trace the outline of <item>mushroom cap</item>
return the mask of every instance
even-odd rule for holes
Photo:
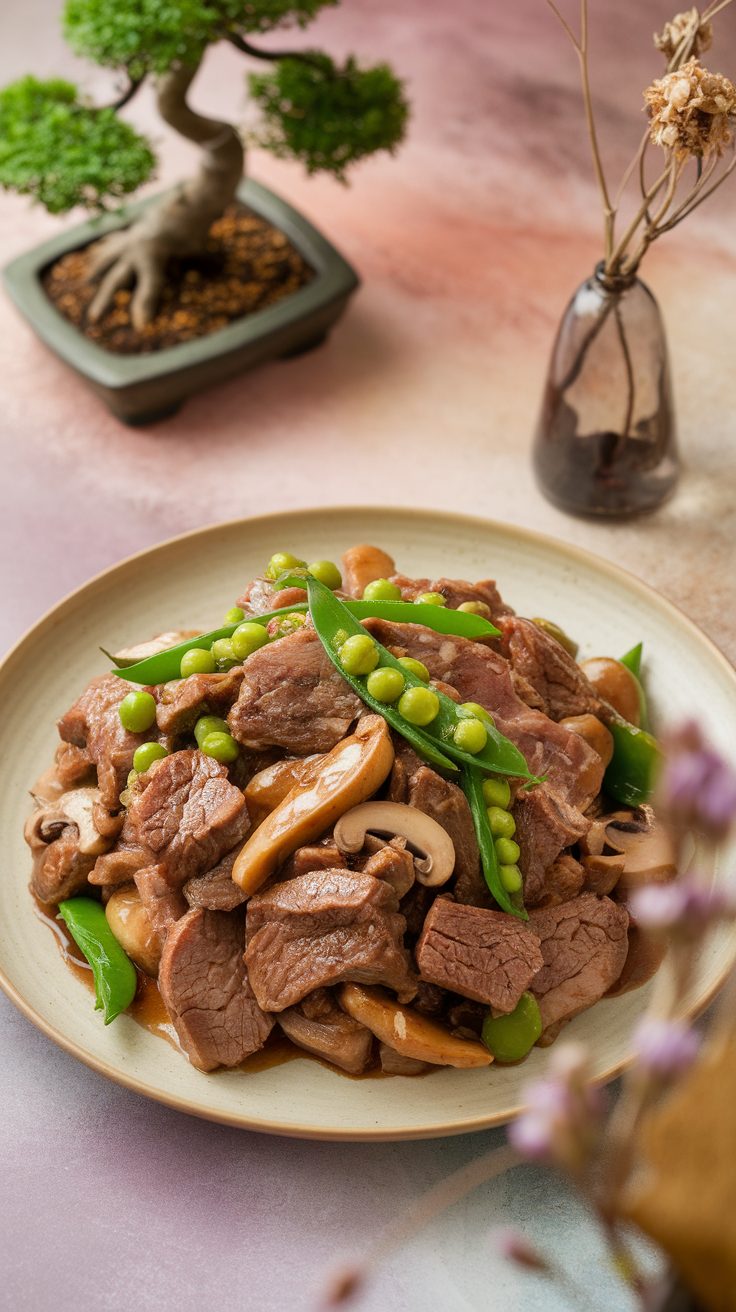
[[[354,807],[341,816],[335,825],[334,838],[339,850],[349,853],[361,851],[367,832],[383,837],[403,837],[414,854],[414,861],[417,880],[426,886],[435,887],[444,884],[451,876],[455,863],[455,848],[447,832],[430,816],[408,805],[387,801],[370,801]]]

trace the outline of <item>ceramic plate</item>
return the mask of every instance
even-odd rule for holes
[[[503,597],[522,615],[551,617],[580,642],[580,656],[623,653],[641,639],[645,646],[645,672],[655,726],[696,713],[723,752],[733,757],[736,740],[736,673],[710,641],[672,605],[634,577],[585,552],[529,531],[474,518],[429,512],[357,508],[296,512],[224,524],[182,536],[134,557],[100,575],[56,606],[22,639],[0,666],[0,735],[13,747],[0,758],[0,823],[6,859],[0,890],[0,984],[19,1009],[50,1038],[98,1072],[140,1093],[192,1114],[253,1130],[303,1137],[352,1140],[417,1138],[457,1134],[506,1122],[519,1109],[522,1086],[544,1068],[548,1052],[536,1049],[520,1068],[443,1069],[423,1078],[349,1079],[305,1058],[247,1075],[238,1071],[201,1074],[163,1040],[124,1015],[107,1029],[93,1010],[89,990],[63,962],[49,930],[36,918],[27,889],[30,861],[22,836],[32,781],[50,763],[58,740],[54,724],[92,677],[109,668],[99,646],[114,650],[163,630],[214,626],[276,550],[288,550],[306,558],[339,558],[346,547],[367,540],[387,549],[405,573],[433,577],[496,578]],[[652,984],[621,998],[602,1002],[572,1022],[565,1033],[590,1045],[598,1078],[612,1078],[628,1059],[631,1029],[650,998]],[[692,1012],[700,1011],[716,992],[736,957],[736,939],[724,930],[704,951],[690,1002]]]

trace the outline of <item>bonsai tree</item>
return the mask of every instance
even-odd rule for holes
[[[250,36],[289,26],[304,27],[325,6],[340,0],[67,0],[63,18],[65,36],[75,52],[122,73],[127,83],[116,103],[99,108],[85,102],[70,82],[26,77],[0,90],[0,186],[32,196],[57,215],[79,205],[100,211],[130,195],[152,176],[157,162],[149,142],[116,115],[148,77],[155,81],[158,110],[167,124],[202,148],[200,171],[152,206],[126,228],[104,237],[95,247],[90,277],[102,279],[87,313],[93,322],[101,318],[118,288],[135,286],[130,306],[133,325],[140,331],[154,317],[170,258],[201,254],[210,227],[233,199],[244,168],[244,147],[235,126],[194,113],[186,98],[207,46],[224,39],[245,54],[270,61],[271,69],[249,77],[250,91],[261,110],[261,128],[254,140],[280,157],[299,159],[309,172],[328,171],[344,183],[347,167],[382,148],[393,152],[402,138],[408,112],[401,85],[386,63],[365,70],[351,57],[339,68],[328,55],[315,51],[273,53],[251,45]]]

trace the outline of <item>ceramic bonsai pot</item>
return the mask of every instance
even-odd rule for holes
[[[187,397],[269,359],[299,354],[321,344],[360,282],[356,273],[334,247],[297,211],[260,184],[246,179],[238,188],[237,199],[282,231],[316,274],[311,282],[276,304],[243,317],[215,332],[173,347],[145,354],[123,355],[107,351],[88,339],[58,312],[40,282],[44,271],[64,254],[83,247],[112,230],[123,227],[157,197],[131,205],[121,212],[80,225],[20,256],[3,270],[6,290],[36,333],[56,354],[81,375],[120,420],[133,426],[151,423],[175,413]]]

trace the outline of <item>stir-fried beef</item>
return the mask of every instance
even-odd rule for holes
[[[113,673],[93,679],[79,699],[56,724],[62,740],[84,751],[89,761],[97,767],[98,785],[104,805],[111,811],[119,810],[119,796],[125,787],[137,747],[154,736],[150,733],[134,734],[123,728],[119,715],[119,705],[134,686]]]
[[[307,600],[307,594],[305,590],[298,588],[285,588],[278,592],[274,591],[274,582],[261,576],[254,579],[249,585],[242,597],[237,600],[235,604],[243,609],[247,614],[254,615],[266,614],[273,610],[292,607]]]
[[[422,765],[409,781],[408,804],[436,820],[451,838],[455,851],[454,881],[453,892],[458,901],[475,906],[490,906],[490,895],[481,872],[479,851],[471,811],[466,798],[458,786],[443,779],[428,766]]]
[[[359,1074],[367,1067],[372,1055],[373,1033],[342,1010],[327,989],[319,988],[302,999],[301,1003],[279,1012],[278,1021],[285,1034],[298,1046],[328,1061],[351,1074]]]
[[[406,921],[406,940],[414,940],[421,934],[426,916],[433,902],[440,892],[440,888],[423,885],[417,881],[408,892],[401,898],[399,910]]]
[[[95,862],[95,857],[79,852],[79,830],[76,824],[67,824],[53,841],[46,841],[38,834],[27,835],[33,858],[33,866],[30,884],[32,892],[40,902],[48,905],[57,903],[79,892],[87,882],[88,876]]]
[[[154,690],[157,706],[156,716],[159,729],[168,736],[173,736],[193,730],[198,719],[204,715],[216,715],[224,718],[238,697],[243,677],[243,667],[237,666],[225,673],[195,674],[177,682],[157,686]]]
[[[539,787],[527,792],[520,792],[511,810],[517,824],[515,837],[520,849],[519,865],[524,875],[524,894],[527,905],[533,905],[545,896],[547,889],[547,875],[563,849],[571,846],[587,833],[590,823],[577,809],[567,803],[551,789]],[[557,875],[551,877],[553,886],[557,886]]]
[[[87,750],[70,743],[62,742],[55,751],[55,769],[63,791],[82,783],[94,768],[91,758]]]
[[[587,893],[558,906],[530,911],[530,925],[541,941],[541,950],[544,963],[530,986],[538,1001],[544,1031],[561,1025],[599,1000],[621,975],[628,951],[628,914],[624,906],[618,905],[606,897],[599,899],[593,894]]]
[[[224,856],[213,869],[202,875],[190,878],[183,886],[182,892],[190,907],[201,907],[212,910],[231,911],[244,902],[247,896],[239,886],[232,880],[232,872],[235,861],[243,845],[239,844]]]
[[[385,881],[391,885],[400,899],[410,890],[415,881],[415,872],[413,856],[406,848],[406,840],[402,838],[394,838],[374,852],[362,866],[362,873]]]
[[[540,907],[556,906],[570,900],[579,894],[586,880],[586,873],[581,863],[568,853],[562,853],[548,868],[545,873],[543,894],[535,904]]]
[[[248,747],[258,750],[274,744],[298,755],[330,751],[347,733],[350,725],[362,709],[362,703],[337,672],[324,651],[318,635],[312,628],[302,627],[292,634],[261,648],[248,658],[239,699],[230,713],[229,722],[233,736]]]
[[[580,814],[600,790],[603,773],[602,759],[577,735],[525,704],[515,693],[510,663],[486,646],[460,637],[440,635],[423,626],[370,619],[364,625],[380,642],[394,651],[422,660],[433,678],[454,686],[463,701],[476,701],[491,713],[499,730],[519,748],[533,774],[546,775],[546,782],[527,793],[520,793],[514,808],[522,853],[520,866],[525,878],[525,897],[532,902],[542,895],[545,873],[557,856],[586,832],[590,822]]]
[[[558,721],[565,717],[589,713],[597,715],[601,709],[600,699],[575,661],[559,643],[530,620],[511,616],[499,617],[498,626],[502,633],[501,649],[516,671],[531,685],[541,699],[543,711],[552,719]]]
[[[505,913],[459,904],[439,896],[432,905],[415,951],[416,958],[422,977],[430,982],[492,1007],[499,1013],[510,1013],[543,964],[538,937],[517,918]]]
[[[221,1065],[233,1067],[262,1047],[275,1021],[260,1009],[250,988],[243,958],[244,938],[244,918],[242,912],[227,913],[196,908],[187,912],[170,930],[162,956],[158,979],[162,997],[182,1045],[194,1066],[203,1071],[210,1071]]]
[[[179,892],[186,881],[211,869],[246,836],[250,823],[246,804],[241,792],[228,782],[226,766],[196,750],[184,750],[157,761],[142,778],[143,790],[131,801],[124,835],[132,848],[149,852],[149,865],[138,869],[135,880],[155,925],[160,929],[168,923],[170,911],[184,901],[169,898],[170,891]]]
[[[150,849],[143,847],[133,839],[133,831],[126,818],[120,843],[115,849],[99,857],[89,877],[89,882],[95,885],[108,886],[123,884],[131,881],[139,870],[150,864],[152,857]],[[126,835],[130,836],[127,842]]]
[[[396,991],[401,1001],[410,1001],[417,988],[407,951],[400,945],[406,922],[398,912],[398,899],[391,885],[368,874],[337,869],[306,874],[252,896],[247,905],[247,945],[246,958],[251,984],[262,1008],[279,1012],[299,1001],[315,989],[348,980],[373,984],[381,983]]]
[[[513,610],[503,602],[493,580],[485,580],[473,583],[467,581],[444,578],[432,581],[428,579],[413,579],[401,574],[393,574],[390,580],[400,588],[403,600],[414,601],[423,593],[436,592],[445,597],[447,606],[452,609],[457,609],[463,603],[475,601],[488,605],[493,619],[498,616],[513,615]]]
[[[448,995],[445,989],[420,979],[417,986],[417,994],[412,1004],[415,1010],[421,1014],[431,1017],[436,1017],[443,1014]]]
[[[279,876],[280,881],[292,878],[315,871],[342,867],[347,868],[347,861],[334,842],[310,845],[299,848],[282,865]]]
[[[161,944],[165,942],[169,928],[186,913],[189,905],[182,892],[180,886],[171,876],[164,864],[153,864],[140,869],[134,876],[134,880],[146,908],[151,925],[158,936]]]
[[[390,731],[395,754],[389,782],[387,800],[404,804],[408,804],[409,794],[409,779],[425,764],[403,737],[394,730]]]

